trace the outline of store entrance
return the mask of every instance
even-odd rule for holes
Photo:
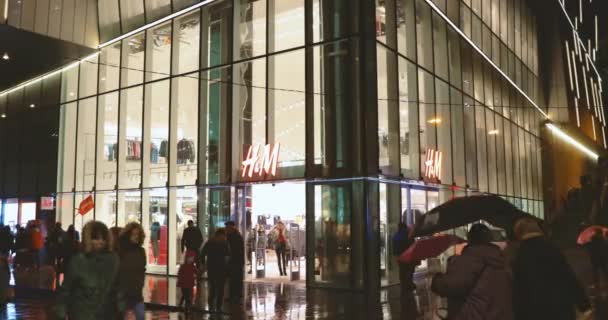
[[[304,183],[282,183],[278,184],[254,184],[238,188],[236,194],[237,198],[236,207],[238,213],[239,225],[245,241],[246,267],[246,280],[251,281],[305,283],[306,269],[306,188]]]

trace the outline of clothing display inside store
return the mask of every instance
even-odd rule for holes
[[[196,159],[196,150],[195,143],[191,140],[187,139],[183,139],[178,142],[177,151],[177,163],[182,164],[195,163]]]

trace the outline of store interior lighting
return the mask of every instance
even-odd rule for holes
[[[599,155],[594,152],[567,134],[552,123],[547,123],[546,126],[553,134],[569,144],[573,146],[581,151],[595,160],[599,159]]]
[[[3,60],[7,61],[10,59],[10,55],[9,57],[8,53],[5,52],[2,57]]]

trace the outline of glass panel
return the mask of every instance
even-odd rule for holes
[[[269,20],[268,26],[269,42],[269,52],[274,52],[296,47],[303,46],[305,38],[304,35],[305,30],[304,19],[304,0],[268,0],[269,10],[272,16]]]
[[[120,170],[118,179],[119,183],[119,188],[140,188],[141,178],[142,140],[143,86],[139,86],[131,89],[121,91],[120,112],[119,149],[118,147],[119,166]]]
[[[399,126],[400,134],[400,149],[401,159],[400,163],[402,172],[405,177],[416,179],[420,178],[418,161],[419,157],[418,138],[419,138],[418,121],[419,121],[417,103],[418,98],[416,66],[403,58],[399,57],[399,116],[400,122]]]
[[[487,157],[488,153],[487,142],[488,131],[486,129],[485,110],[485,106],[476,106],[475,109],[476,120],[475,122],[476,126],[477,138],[477,162],[479,190],[481,192],[488,192],[488,162]]]
[[[466,187],[465,155],[466,134],[463,139],[465,132],[465,126],[463,110],[463,97],[461,92],[453,88],[452,87],[450,96],[451,104],[450,108],[451,116],[452,150],[453,155],[452,162],[455,186]]]
[[[431,71],[433,70],[433,46],[428,45],[432,43],[433,31],[431,25],[432,21],[431,10],[424,0],[416,0],[417,43],[418,61],[421,66]]]
[[[238,64],[233,67],[233,86],[232,90],[233,94],[233,150],[232,154],[233,160],[233,176],[240,175],[241,165],[241,161],[245,159],[248,146],[253,145],[266,145],[266,89],[266,62],[264,58]]]
[[[178,250],[177,262],[181,264],[182,260],[181,241],[183,233],[187,226],[187,222],[191,220],[196,223],[197,219],[198,191],[194,186],[190,188],[181,188],[176,190],[176,208],[177,222],[174,230],[176,237],[175,245]]]
[[[169,149],[170,159],[174,159],[170,168],[170,185],[195,185],[198,176],[197,167],[198,131],[198,91],[199,85],[198,73],[192,74],[172,79],[171,118],[170,130],[171,129]]]
[[[61,27],[62,0],[51,0],[49,8],[48,31],[48,36],[58,38],[60,37]],[[107,38],[109,39],[120,34],[120,27],[118,19],[117,21],[111,21],[118,24],[110,27],[113,30],[108,30],[108,25],[110,24],[107,19],[106,19],[104,24],[100,26],[100,33],[106,35],[109,33],[113,34],[114,30],[113,27],[117,27],[116,34]],[[100,7],[99,11],[101,17],[102,13],[106,18],[108,13],[108,9],[104,9]],[[116,12],[116,18],[118,15],[117,10]]]
[[[124,34],[133,30],[145,24],[144,7],[143,0],[120,0],[120,5],[122,28],[122,33]]]
[[[399,118],[398,114],[399,110],[398,94],[397,69],[397,59],[396,54],[392,51],[386,50],[384,46],[377,45],[377,72],[378,78],[377,82],[378,90],[378,127],[379,161],[379,168],[382,173],[386,175],[396,176],[400,173],[399,166]]]
[[[507,195],[512,196],[514,195],[513,190],[513,183],[514,185],[513,176],[513,160],[512,162],[513,156],[512,150],[511,131],[511,124],[508,120],[504,119],[504,136],[505,158],[506,192]]]
[[[98,65],[98,61],[99,57],[97,56],[93,58],[88,60],[83,60],[80,65],[80,72],[79,97],[82,98],[91,96],[97,94]]]
[[[121,80],[121,87],[126,87],[138,84],[143,82],[144,72],[145,46],[145,34],[144,32],[122,41],[122,49]]]
[[[436,118],[435,107],[434,79],[432,75],[419,68],[418,76],[419,92],[420,101],[419,106],[420,150],[420,167],[422,171],[425,167],[426,157],[429,151],[433,150],[437,151],[436,134],[436,125],[441,123],[441,119]]]
[[[117,225],[117,198],[115,190],[110,192],[96,192],[95,197],[95,220],[100,221],[107,225],[110,228]]]
[[[513,154],[512,158],[513,160],[514,174],[513,173],[514,181],[514,195],[520,197],[522,193],[521,192],[521,178],[520,171],[519,150],[519,146],[518,127],[514,124],[511,125],[511,130],[512,150]]]
[[[78,99],[78,78],[79,68],[77,64],[76,66],[69,67],[69,69],[62,71],[61,100],[62,103],[72,101]]]
[[[435,66],[435,71],[436,75],[444,79],[444,80],[448,80],[448,61],[446,25],[445,21],[437,14],[433,13],[432,15],[433,23],[433,40],[434,44],[433,46]]]
[[[398,52],[415,61],[416,59],[416,26],[414,6],[414,0],[397,0],[397,32]]]
[[[200,40],[200,10],[196,10],[190,14],[176,18],[174,26],[174,38],[176,39],[176,43],[173,54],[174,58],[173,70],[173,74],[181,74],[198,70],[199,66]]]
[[[100,41],[103,42],[107,41],[120,35],[121,31],[120,21],[119,8],[118,0],[104,0],[98,2],[99,25]],[[51,18],[50,21],[54,21]]]
[[[505,131],[503,127],[503,118],[496,112],[495,117],[496,129],[500,132],[496,137],[496,146],[497,150],[496,154],[497,160],[497,173],[498,193],[502,195],[507,194],[506,182],[505,153]]]
[[[97,151],[96,186],[96,190],[108,190],[115,189],[117,181],[116,171],[117,173],[118,147],[118,99],[118,93],[114,92],[109,94],[99,96],[97,118]]]
[[[494,194],[498,194],[497,183],[497,145],[496,141],[497,137],[500,133],[497,128],[494,121],[494,112],[486,108],[486,119],[487,141],[488,176],[489,182],[489,192]]]
[[[95,181],[95,146],[96,138],[95,134],[96,128],[96,116],[97,110],[96,106],[97,98],[89,98],[91,99],[81,100],[78,104],[78,130],[77,143],[76,166],[76,191],[88,191],[93,189]]]
[[[84,35],[83,44],[89,47],[96,47],[100,44],[99,38],[98,9],[96,0],[86,0],[87,2],[86,14],[85,27]]]
[[[463,41],[461,41],[462,55],[462,86],[463,92],[473,97],[474,91],[473,69],[472,62],[472,52],[470,46]]]
[[[171,0],[144,0],[147,21],[148,23],[153,22],[161,18],[170,14],[171,12]]]
[[[334,287],[356,287],[358,273],[355,268],[361,265],[357,261],[362,258],[356,244],[352,242],[358,232],[357,227],[358,223],[352,218],[357,216],[356,210],[361,210],[354,202],[355,184],[338,184],[334,185],[314,185],[314,219],[313,232],[314,238],[313,261],[315,268],[313,281],[319,284],[330,285]]]
[[[119,85],[120,58],[121,54],[121,43],[118,43],[111,46],[103,48],[100,53],[99,84],[99,93],[102,93],[118,89]]]
[[[325,41],[342,37],[356,33],[358,29],[358,16],[359,0],[313,0],[313,42]]]
[[[305,56],[304,50],[299,50],[269,57],[268,74],[269,89],[268,96],[268,143],[280,143],[280,156],[278,160],[279,174],[281,178],[304,176],[305,153],[305,70],[304,66]]]
[[[148,260],[147,271],[153,273],[166,274],[166,270],[168,255],[167,245],[168,243],[168,200],[167,189],[162,188],[157,189],[143,190],[142,195],[142,211],[144,214],[142,218],[142,226],[149,236],[146,239],[145,245],[147,253],[147,262]]]
[[[402,220],[402,211],[401,188],[399,184],[389,184],[379,183],[380,195],[380,264],[382,280],[382,286],[399,283],[399,266],[397,260],[393,254],[394,250],[392,238],[399,230],[399,224]]]
[[[62,7],[61,27],[61,31],[60,38],[66,41],[73,41],[74,27],[74,18],[75,0],[63,0]]]
[[[448,27],[448,54],[449,52],[448,60],[449,71],[450,79],[450,83],[457,88],[461,89],[462,85],[462,79],[463,77],[461,69],[461,58],[460,37],[455,31]]]
[[[202,32],[201,34],[203,47],[201,51],[201,67],[204,68],[225,64],[231,61],[232,55],[232,32],[233,22],[232,1],[218,1],[202,8]]]
[[[436,122],[437,134],[437,150],[441,152],[442,154],[440,165],[441,170],[439,179],[441,183],[451,185],[454,181],[452,174],[452,147],[451,126],[452,128],[450,109],[450,89],[448,84],[436,78],[435,84],[436,88],[436,119],[440,122]]]
[[[248,0],[234,0],[235,9],[234,12],[235,16],[234,39],[234,54],[235,60],[245,59],[261,55],[266,53],[266,16],[267,10],[266,5],[266,1],[258,1],[252,2]]]
[[[69,192],[73,191],[74,185],[75,164],[76,138],[77,116],[77,107],[76,102],[60,106],[60,121],[59,140],[57,186],[57,190],[61,192]]]
[[[175,12],[188,7],[196,3],[200,2],[200,0],[173,0],[173,6],[174,12]]]
[[[117,202],[118,209],[118,226],[124,226],[129,223],[134,222],[141,223],[141,190],[134,190],[132,191],[118,191],[118,204]],[[149,235],[146,231],[146,235],[149,236]]]
[[[146,58],[146,81],[148,81],[165,78],[169,76],[171,66],[170,62],[171,58],[172,30],[170,22],[158,26],[147,30],[147,47],[146,52],[148,52],[148,56]]]
[[[64,230],[68,230],[69,226],[73,225],[74,219],[74,193],[60,193],[56,195],[56,199],[55,203],[56,207],[56,221],[61,222]],[[4,219],[6,219],[6,206],[5,209],[5,214]]]
[[[201,149],[199,152],[200,163],[202,166],[199,171],[199,183],[204,184],[214,184],[227,181],[228,163],[228,153],[230,142],[228,139],[229,132],[228,111],[230,108],[230,85],[229,81],[230,75],[230,68],[220,68],[201,73],[201,114],[200,129]]]
[[[143,187],[155,187],[166,186],[168,179],[168,164],[169,118],[170,100],[169,89],[170,85],[169,80],[146,84],[145,93],[144,128],[144,146],[150,146],[150,150],[143,153]]]
[[[37,1],[28,1],[35,5],[35,10],[36,10],[35,14],[34,25],[34,32],[41,34],[48,34],[49,8],[50,0],[39,0]],[[66,226],[68,225],[63,225]]]

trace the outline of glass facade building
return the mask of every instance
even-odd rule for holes
[[[525,211],[544,219],[541,131],[547,109],[541,89],[536,18],[524,0],[218,0],[205,2],[180,0],[107,0],[98,2],[99,53],[63,69],[56,75],[58,106],[56,220],[78,228],[93,218],[115,227],[137,220],[147,231],[148,273],[175,275],[182,256],[181,235],[188,220],[195,221],[206,238],[226,221],[235,220],[245,235],[251,254],[259,261],[256,248],[277,221],[285,221],[294,237],[290,268],[296,267],[308,286],[361,290],[398,283],[398,268],[392,256],[391,237],[401,220],[413,224],[421,214],[454,197],[475,194],[498,194]],[[83,216],[78,213],[79,203],[91,195],[96,208]],[[0,96],[0,108],[8,104],[19,91]]]

